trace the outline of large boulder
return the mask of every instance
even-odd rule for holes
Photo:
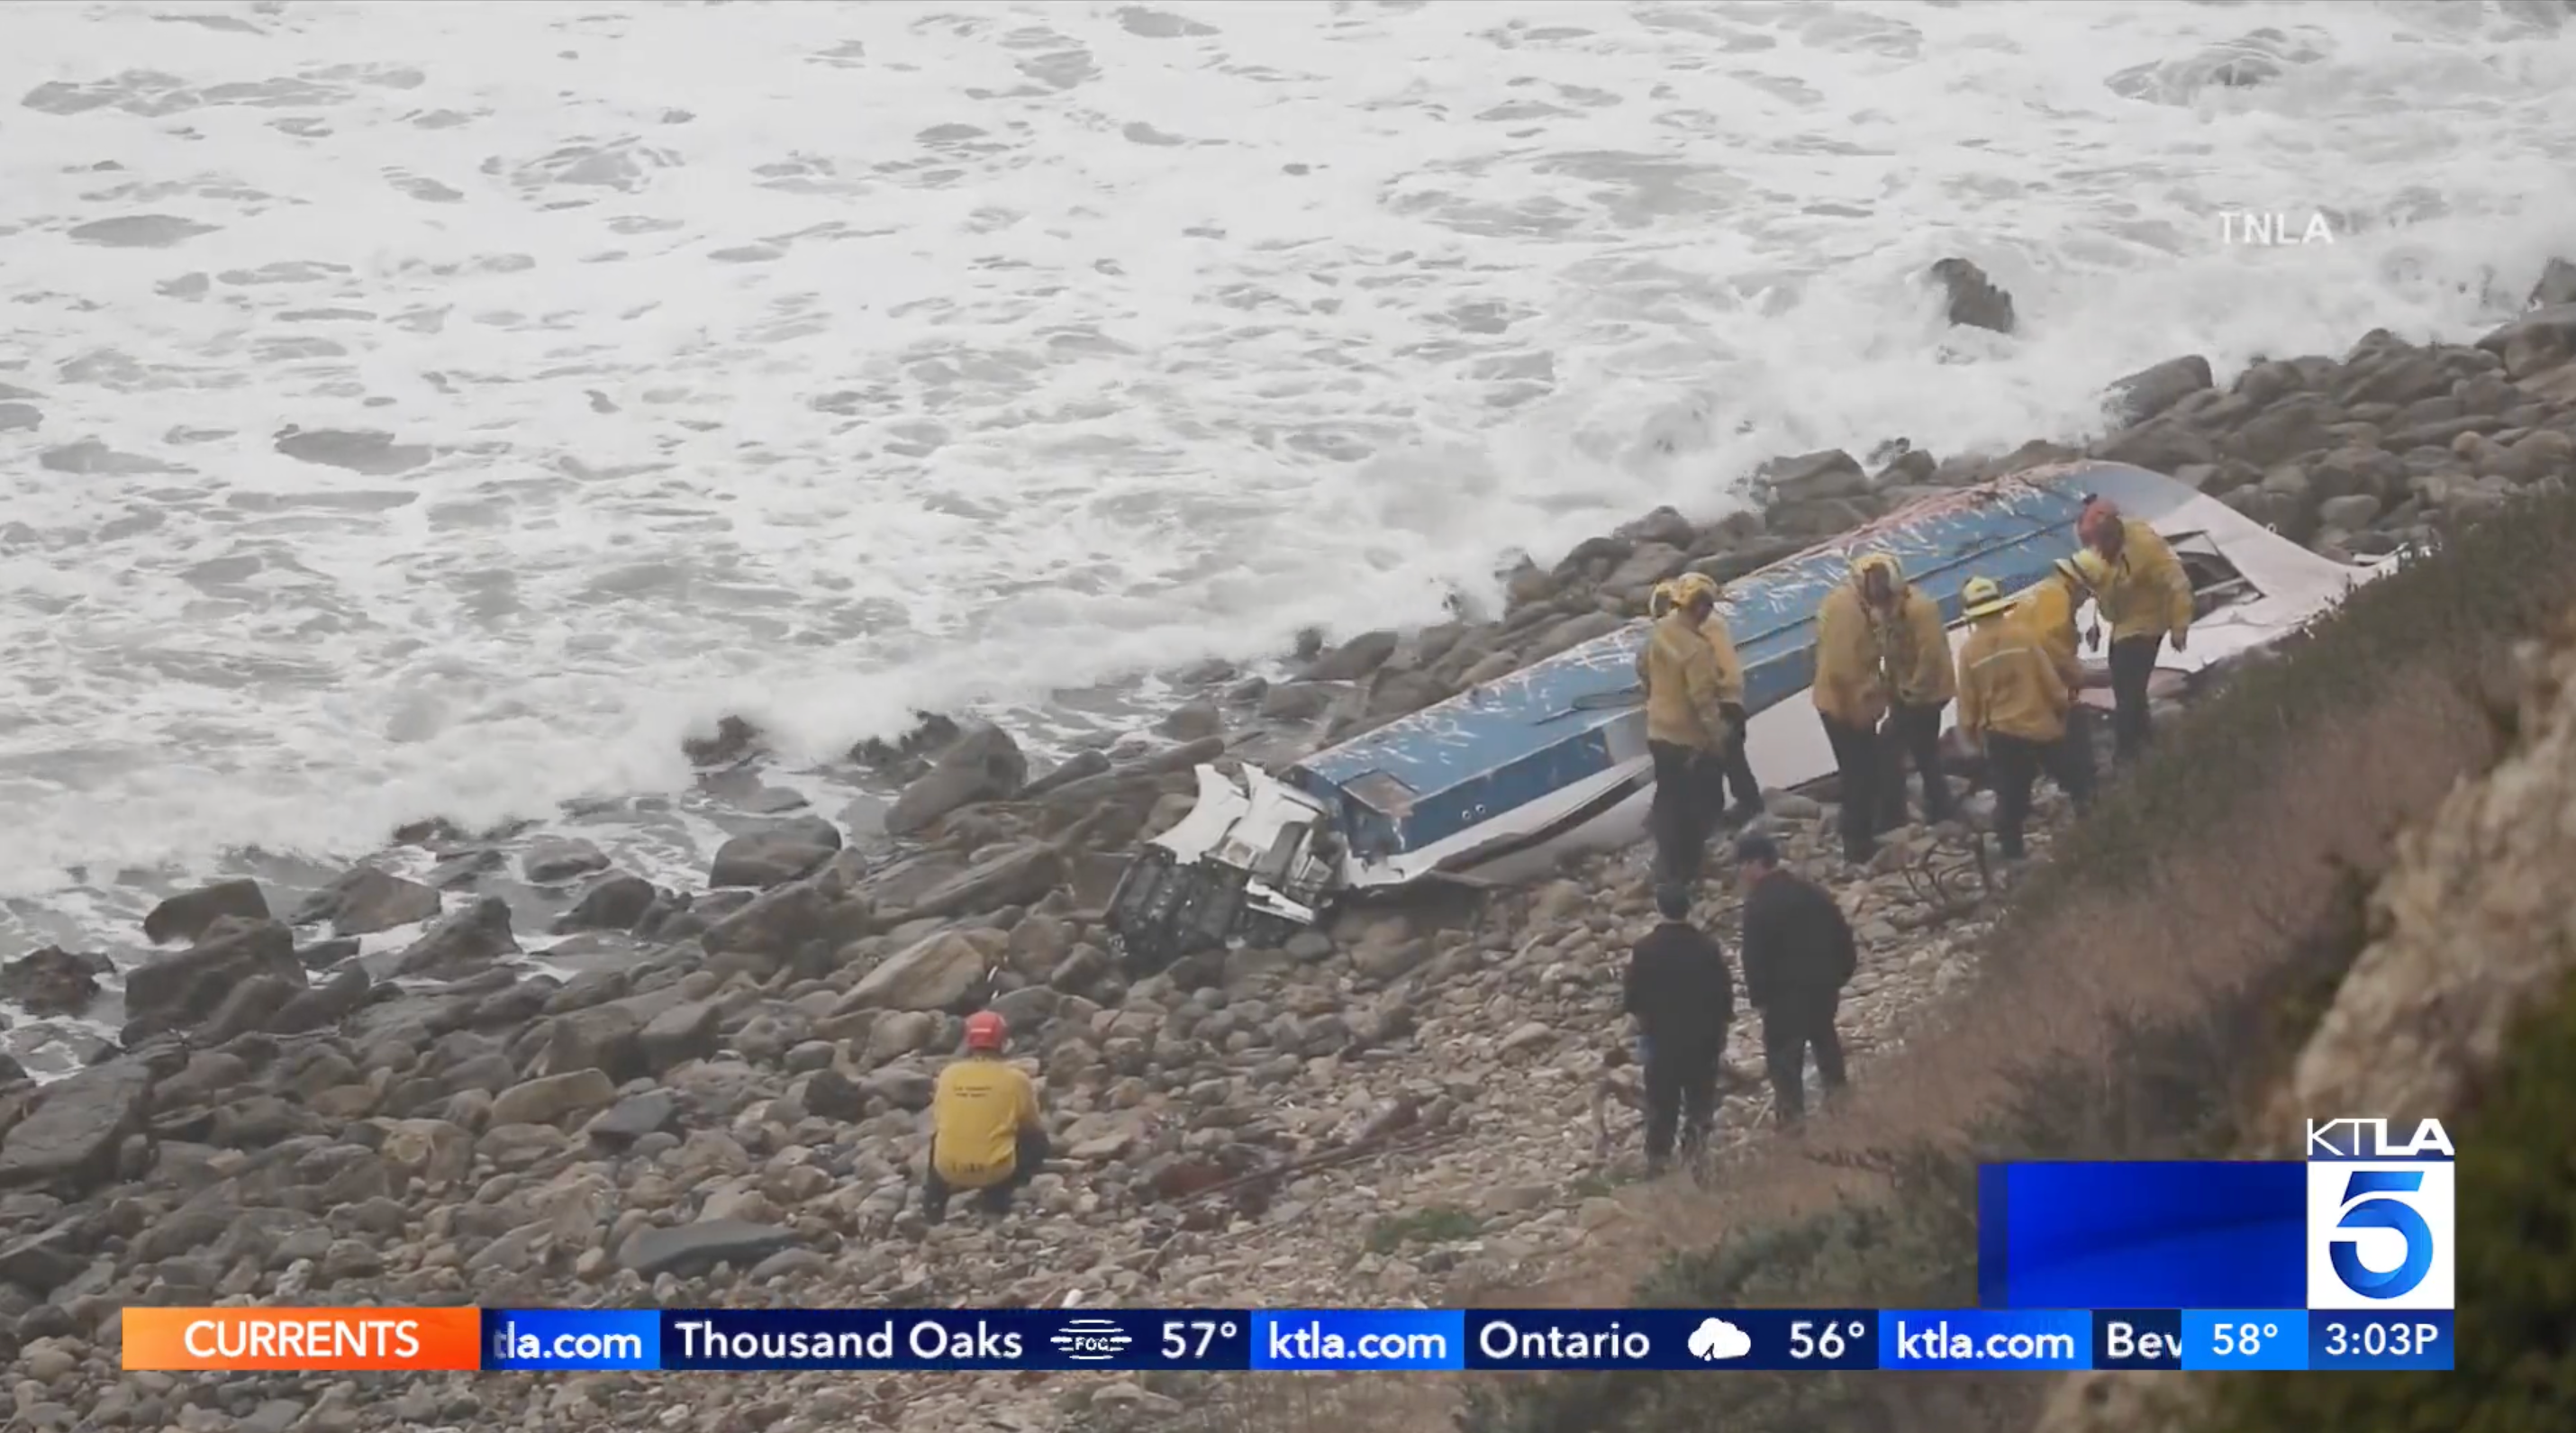
[[[2213,387],[2214,378],[2207,359],[2199,355],[2188,355],[2163,362],[2115,380],[2109,387],[2105,403],[2115,421],[2124,424],[2142,422],[2161,415],[2190,394]]]
[[[151,1070],[139,1060],[123,1059],[85,1069],[46,1089],[34,1111],[11,1129],[0,1146],[0,1187],[51,1184],[75,1195],[111,1175],[119,1143],[140,1124],[154,1082]]]
[[[162,1029],[175,1029],[211,1014],[235,988],[262,974],[274,976],[294,990],[307,986],[306,970],[295,954],[292,930],[282,922],[228,915],[217,918],[192,946],[135,968],[126,978],[125,1004],[128,1021]]]
[[[803,816],[765,829],[731,837],[720,847],[713,860],[709,881],[710,886],[769,888],[790,882],[809,874],[839,851],[844,843],[841,832],[832,822],[817,816]]]
[[[441,911],[441,897],[433,887],[393,875],[369,864],[354,867],[306,899],[294,913],[293,922],[299,926],[328,921],[336,935],[349,936],[372,934],[431,919]]]
[[[15,1002],[37,1017],[77,1015],[94,1000],[100,989],[98,977],[112,971],[104,955],[71,953],[52,945],[0,966],[0,999]]]
[[[462,979],[490,968],[495,961],[520,949],[515,939],[508,905],[498,897],[486,896],[433,924],[417,941],[403,950],[393,961],[391,973],[442,980]]]
[[[889,957],[854,985],[838,1006],[840,1012],[868,1009],[931,1011],[945,1009],[961,1002],[1007,955],[1007,935],[989,928],[940,930]]]
[[[1932,264],[1929,277],[1945,292],[1947,317],[1953,325],[1981,328],[2004,334],[2014,333],[2017,323],[2013,300],[2009,293],[1994,283],[1979,266],[1963,258],[1949,257]]]
[[[939,754],[930,771],[908,784],[885,816],[885,828],[890,835],[902,836],[917,833],[950,812],[977,802],[1006,799],[1017,794],[1027,782],[1027,760],[1008,733],[988,723],[977,723]]]
[[[1052,846],[1038,841],[1016,846],[982,860],[919,895],[907,914],[912,918],[990,911],[1034,902],[1055,888],[1065,875],[1062,855]]]
[[[255,921],[268,919],[271,911],[258,884],[245,878],[220,881],[162,900],[144,919],[145,938],[156,944],[200,938],[219,918],[228,916]]]

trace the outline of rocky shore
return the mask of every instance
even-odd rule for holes
[[[734,722],[691,755],[753,812],[694,889],[663,889],[580,840],[417,825],[385,856],[296,895],[230,880],[163,901],[142,932],[162,953],[122,975],[94,953],[46,949],[0,964],[0,997],[47,1018],[111,1013],[123,1026],[77,1073],[39,1085],[0,1067],[0,1347],[15,1357],[12,1426],[302,1433],[488,1426],[819,1430],[985,1422],[1048,1428],[1074,1406],[1170,1412],[1152,1389],[1112,1378],[125,1375],[117,1370],[119,1307],[141,1303],[492,1304],[1438,1303],[1448,1293],[1542,1278],[1634,1212],[1623,1163],[1600,1152],[1594,1108],[1611,1088],[1620,954],[1649,921],[1641,870],[1617,857],[1472,905],[1358,912],[1282,946],[1194,958],[1153,979],[1127,980],[1108,955],[1097,909],[1137,841],[1187,810],[1197,761],[1274,758],[1390,719],[1629,621],[1654,583],[1688,568],[1731,578],[1932,491],[2079,454],[2054,444],[1943,459],[1894,441],[1872,455],[1802,454],[1764,469],[1759,510],[1700,525],[1667,508],[1511,577],[1499,617],[1314,643],[1292,681],[1200,669],[1157,746],[1087,754],[1038,774],[1006,732],[931,720],[911,738],[851,753],[897,793],[876,828],[845,830],[765,779],[758,732]],[[2323,552],[2383,553],[2576,471],[2576,284],[2474,346],[2417,346],[2374,332],[2347,354],[2259,362],[2220,391],[2205,360],[2177,358],[2115,387],[2117,427],[2088,451],[2169,472]],[[966,1215],[926,1233],[908,1209],[931,1079],[972,1007],[1002,1009],[1041,1076],[1061,1158],[1004,1222]],[[1950,837],[1916,829],[1842,891],[1865,945],[1848,1019],[1861,1078],[1973,964],[1994,904]],[[1771,819],[1799,862],[1818,865],[1831,807],[1784,792]],[[1729,1138],[1752,1138],[1763,1105],[1741,1035]],[[1942,276],[1986,327],[2013,321],[1954,267]],[[1733,897],[1712,887],[1701,914],[1725,930]]]

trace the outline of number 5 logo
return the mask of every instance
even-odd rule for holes
[[[2380,1299],[2401,1298],[2421,1284],[2433,1264],[2435,1236],[2425,1219],[2413,1206],[2402,1200],[2377,1196],[2417,1193],[2425,1181],[2422,1171],[2364,1170],[2351,1173],[2341,1201],[2344,1211],[2336,1228],[2395,1230],[2405,1241],[2405,1255],[2396,1268],[2385,1272],[2372,1271],[2359,1260],[2356,1240],[2342,1239],[2331,1241],[2329,1254],[2334,1272],[2348,1288],[2365,1297]]]

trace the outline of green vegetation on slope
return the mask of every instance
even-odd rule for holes
[[[2313,889],[2286,930],[2266,905],[2278,884],[2254,874],[2193,892],[2192,916],[2106,934],[2121,961],[2150,965],[2232,917],[2242,966],[2187,1013],[2113,1022],[2095,1051],[2029,1060],[2013,1073],[2011,1099],[1970,1123],[1966,1150],[1940,1140],[1884,1155],[1886,1189],[1780,1226],[1738,1229],[1714,1248],[1668,1260],[1636,1289],[1643,1306],[1965,1306],[1974,1303],[1975,1166],[1978,1160],[2208,1157],[2235,1145],[2237,1114],[2302,1042],[2365,941],[2364,908],[2389,832],[2313,829],[2332,818],[2285,797],[2298,761],[2329,763],[2326,780],[2390,782],[2395,762],[2429,775],[2386,804],[2418,817],[2457,771],[2482,770],[2509,735],[2510,702],[2500,680],[2515,645],[2576,604],[2576,496],[2545,492],[2358,592],[2278,661],[2251,667],[2164,732],[2151,758],[2057,846],[1992,939],[1984,979],[2046,989],[2067,955],[2063,941],[2098,909],[2135,922],[2139,891],[2224,829],[2252,831]],[[2554,1058],[2517,1112],[2555,1124],[2554,1142],[2534,1138],[2511,1171],[2463,1162],[2461,1230],[2484,1229],[2463,1254],[2461,1343],[2484,1339],[2492,1387],[2420,1419],[2401,1398],[2368,1405],[2283,1400],[2330,1398],[2269,1380],[2229,1433],[2320,1429],[2496,1433],[2565,1426],[2576,1379],[2567,1310],[2576,1303],[2576,1259],[2528,1260],[2525,1249],[2569,1249],[2569,1131],[2576,1131],[2576,1004],[2514,1068]],[[1868,1375],[1631,1375],[1562,1375],[1471,1386],[1461,1433],[1829,1433],[1888,1427],[1988,1430],[2021,1426],[2043,1383],[2022,1379],[1885,1380]],[[2429,693],[2493,727],[2466,735],[2459,720],[2372,724],[2381,711]],[[2513,1163],[2511,1136],[2476,1139],[2481,1161]],[[2424,731],[2452,732],[2451,750],[2424,749]]]

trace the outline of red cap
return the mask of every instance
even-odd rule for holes
[[[999,1050],[1004,1044],[1008,1035],[1007,1022],[998,1012],[983,1009],[967,1017],[965,1024],[965,1043],[969,1050]]]

